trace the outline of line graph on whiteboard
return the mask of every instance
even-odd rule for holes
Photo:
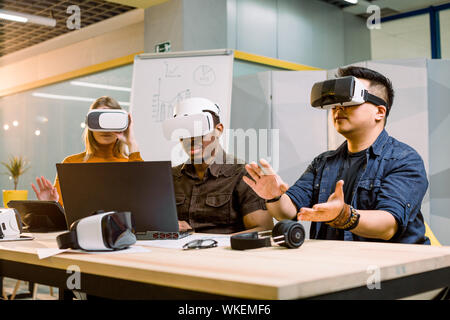
[[[168,98],[161,98],[161,88],[162,80],[160,77],[158,80],[158,91],[153,95],[152,104],[152,120],[155,122],[161,122],[168,118],[173,117],[174,108],[176,104],[185,99],[191,97],[191,91],[189,88],[178,92],[174,95]]]

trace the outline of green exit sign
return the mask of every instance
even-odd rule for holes
[[[159,53],[162,52],[169,52],[171,48],[171,45],[169,41],[162,43],[156,45],[155,48],[155,52]]]

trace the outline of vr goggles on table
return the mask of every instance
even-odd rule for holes
[[[0,208],[0,239],[5,239],[19,237],[23,230],[21,219],[19,213],[15,209],[11,208]]]
[[[88,129],[92,131],[107,132],[121,132],[125,131],[128,127],[129,123],[128,113],[123,110],[111,109],[96,109],[89,111],[86,117],[86,122]]]
[[[331,109],[337,106],[350,106],[359,105],[368,102],[378,105],[386,106],[387,112],[389,111],[387,103],[382,99],[369,93],[361,81],[352,76],[348,76],[315,83],[312,88],[311,93],[311,103],[312,107],[324,109]]]
[[[91,216],[77,220],[70,227],[70,231],[57,236],[57,241],[59,249],[82,249],[88,251],[100,251],[119,250],[124,249],[135,243],[136,239],[133,220],[130,212],[120,212],[112,211],[104,213],[100,212]]]

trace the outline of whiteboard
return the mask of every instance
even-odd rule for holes
[[[225,128],[229,128],[232,84],[233,60],[233,50],[209,50],[207,51],[173,52],[137,55],[134,61],[130,110],[134,123],[134,129],[137,141],[139,145],[142,157],[145,161],[162,161],[171,160],[173,166],[180,164],[188,159],[179,142],[168,141],[163,135],[162,122],[173,115],[174,106],[181,100],[191,97],[201,97],[209,99],[219,105],[221,121]],[[227,143],[222,143],[225,147]]]

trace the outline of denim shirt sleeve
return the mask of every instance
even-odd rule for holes
[[[312,207],[312,201],[314,180],[316,173],[316,167],[318,162],[318,158],[315,158],[302,175],[296,182],[296,183],[289,188],[286,193],[290,198],[296,207],[298,212],[302,207]]]
[[[407,227],[408,221],[412,221],[420,210],[421,203],[428,187],[428,182],[422,158],[413,150],[407,150],[404,155],[394,159],[382,159],[385,161],[392,161],[392,168],[382,180],[380,191],[377,197],[376,210],[381,210],[386,211],[392,214],[398,223],[398,231],[394,238],[396,238],[403,234]]]

